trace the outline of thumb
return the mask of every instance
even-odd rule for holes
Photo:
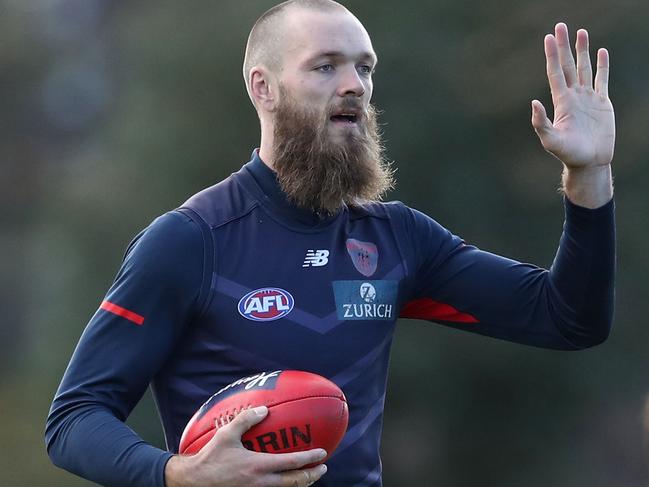
[[[532,114],[531,121],[534,129],[540,139],[542,144],[546,150],[550,150],[552,143],[552,139],[554,139],[554,128],[552,123],[547,116],[546,111],[542,103],[536,99],[531,102]]]
[[[254,408],[245,410],[240,413],[229,423],[219,429],[221,436],[233,441],[240,443],[242,435],[253,426],[261,422],[268,415],[268,408],[265,406],[261,406]]]

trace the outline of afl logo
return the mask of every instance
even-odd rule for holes
[[[262,288],[250,292],[240,299],[238,306],[238,311],[244,318],[255,321],[271,321],[279,319],[289,314],[292,310],[294,306],[294,299],[290,293],[282,289],[276,288]]]

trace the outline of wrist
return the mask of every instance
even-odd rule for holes
[[[165,483],[165,487],[185,487],[188,485],[184,482],[187,478],[185,471],[186,458],[180,455],[174,455],[166,462],[164,473]]]
[[[612,173],[610,164],[605,165],[578,167],[569,167],[564,165],[564,169],[562,177],[562,190],[566,197],[573,203],[579,206],[592,209],[599,208],[611,200],[613,196],[613,188]]]

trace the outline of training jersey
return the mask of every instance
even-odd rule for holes
[[[54,463],[98,483],[111,486],[164,486],[164,466],[177,448],[186,423],[205,400],[235,380],[267,371],[298,369],[328,377],[344,391],[349,405],[349,428],[328,464],[328,472],[315,484],[321,487],[381,487],[381,462],[379,452],[389,356],[396,321],[400,317],[422,319],[497,338],[552,349],[575,350],[599,344],[607,337],[612,320],[615,247],[613,202],[592,211],[565,201],[565,226],[551,270],[497,256],[469,245],[426,215],[399,202],[348,205],[335,215],[323,216],[293,205],[282,191],[275,174],[254,152],[252,160],[225,180],[193,196],[180,207],[159,217],[130,243],[114,283],[81,336],[53,402],[46,426],[47,449]],[[123,423],[150,384],[166,438],[167,452],[149,445]]]

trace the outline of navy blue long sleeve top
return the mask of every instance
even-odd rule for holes
[[[599,344],[609,335],[613,312],[615,257],[614,202],[595,210],[580,208],[565,199],[565,224],[556,256],[549,270],[494,255],[467,244],[427,216],[398,202],[357,204],[325,219],[291,204],[282,193],[274,174],[256,155],[231,177],[193,196],[179,208],[160,217],[137,236],[129,246],[116,279],[82,335],[51,406],[46,428],[47,449],[54,463],[81,476],[107,486],[164,486],[164,466],[177,447],[185,424],[202,403],[215,392],[239,378],[266,370],[297,369],[318,373],[336,382],[347,395],[350,412],[349,428],[318,486],[381,486],[379,447],[390,349],[395,323],[399,317],[422,319],[497,338],[552,349],[575,350]],[[151,384],[165,434],[166,452],[146,443],[123,422]]]

